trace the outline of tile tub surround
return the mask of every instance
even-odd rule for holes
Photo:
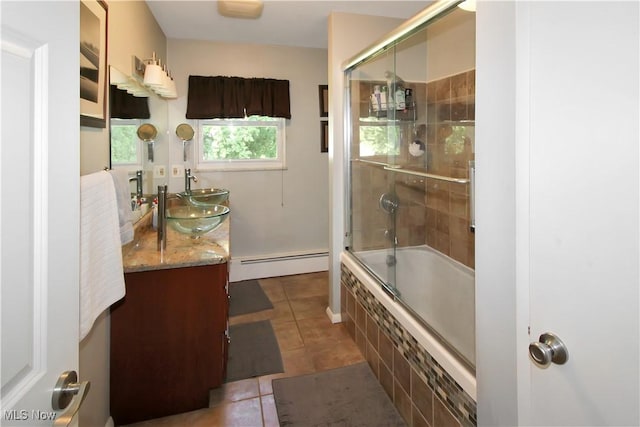
[[[471,268],[475,268],[475,234],[470,231],[471,214],[468,185],[386,171],[380,165],[352,162],[351,183],[353,193],[358,195],[352,199],[352,247],[359,251],[378,249],[385,247],[389,241],[384,232],[390,227],[389,216],[378,207],[380,195],[393,190],[401,201],[394,225],[399,247],[427,245]],[[475,117],[475,70],[471,70],[423,84],[415,84],[414,90],[417,107],[416,136],[426,143],[426,153],[418,158],[408,155],[408,136],[401,141],[398,156],[381,156],[369,159],[384,162],[392,162],[405,168],[453,178],[469,178],[469,161],[474,159],[473,133]],[[368,87],[362,87],[361,93],[368,93]]]
[[[427,352],[355,276],[343,263],[341,269],[341,311],[347,330],[408,425],[441,427],[452,426],[477,426],[476,403]]]

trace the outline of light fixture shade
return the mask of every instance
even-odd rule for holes
[[[458,7],[466,11],[473,12],[477,11],[476,10],[476,0],[466,0],[459,4],[458,3]]]
[[[165,78],[166,74],[159,65],[151,63],[146,65],[144,76],[144,83],[146,86],[155,87],[163,86],[165,82]]]
[[[218,13],[223,16],[236,18],[255,19],[261,16],[263,8],[263,0],[218,0]]]

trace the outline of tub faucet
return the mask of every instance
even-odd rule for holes
[[[129,182],[136,180],[136,197],[139,201],[143,196],[143,183],[142,170],[137,170],[136,173],[135,177],[131,177],[129,178]]]
[[[193,182],[198,182],[198,180],[197,176],[191,174],[191,169],[185,169],[185,192],[188,193],[191,191],[191,180],[195,181]]]

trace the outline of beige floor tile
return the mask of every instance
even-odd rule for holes
[[[333,347],[334,343],[338,341],[347,340],[352,341],[344,325],[340,324],[332,324],[326,316],[321,317],[317,317],[297,320],[298,325],[301,336],[305,346],[311,346],[325,345],[329,347]]]
[[[259,377],[258,378],[260,394],[262,396],[274,393],[273,392],[272,385],[272,380],[285,377],[288,375],[285,373],[278,373],[276,374],[272,374]]]
[[[235,325],[245,323],[269,320],[274,324],[280,322],[289,322],[295,320],[289,302],[286,300],[272,303],[274,307],[273,309],[265,310],[259,312],[230,317],[229,322],[230,325]]]
[[[248,427],[260,427],[262,424],[262,413],[260,399],[259,397],[256,398],[233,402],[210,409],[211,412],[205,417],[193,424],[183,424],[195,427],[227,426]]]
[[[261,397],[264,427],[279,427],[279,419],[278,417],[274,399],[273,394]]]
[[[307,298],[293,299],[289,301],[296,320],[317,317],[326,316],[326,309],[328,305],[328,298],[325,296],[315,296]]]
[[[315,372],[315,367],[311,355],[303,348],[297,349],[288,351],[283,351],[281,354],[285,371],[283,376],[288,377],[306,374]]]
[[[281,352],[295,349],[303,347],[303,342],[298,329],[297,323],[294,321],[290,321],[286,322],[281,322],[272,324]]]
[[[350,339],[341,341],[330,347],[323,345],[306,347],[307,352],[310,354],[315,370],[320,371],[341,367],[364,361],[365,359],[353,341]]]
[[[287,300],[286,295],[282,286],[282,282],[277,278],[268,278],[266,279],[260,279],[259,283],[261,287],[269,299],[272,303]]]
[[[228,403],[211,408],[160,418],[139,423],[131,424],[127,427],[208,427],[217,426],[258,427],[262,426],[262,414],[260,398],[256,397],[251,399]]]
[[[222,386],[210,391],[209,407],[214,407],[223,404],[231,402],[243,400],[260,396],[259,385],[257,378],[251,378],[244,380],[236,381],[222,384]]]
[[[312,279],[308,280],[293,281],[282,285],[289,300],[312,297],[324,296],[328,296],[328,282],[320,279]]]

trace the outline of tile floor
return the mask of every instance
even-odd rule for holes
[[[328,272],[306,274],[263,279],[259,283],[273,304],[274,309],[230,318],[230,325],[267,319],[271,321],[279,343],[285,372],[225,384],[211,392],[209,408],[128,425],[132,427],[180,427],[185,426],[202,427],[206,426],[229,427],[270,427],[279,425],[271,385],[272,379],[316,372],[360,362],[365,360],[343,324],[331,324],[325,312],[328,302]]]

